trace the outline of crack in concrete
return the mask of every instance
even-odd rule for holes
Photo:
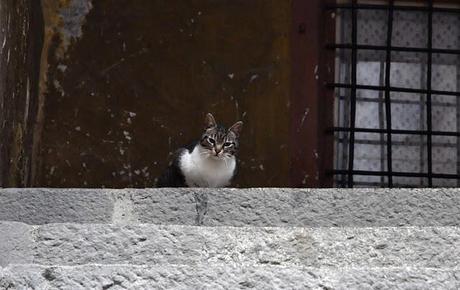
[[[196,205],[196,213],[195,224],[199,226],[204,224],[205,215],[207,214],[208,208],[208,194],[205,192],[194,192],[194,197]]]

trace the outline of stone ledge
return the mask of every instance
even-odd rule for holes
[[[312,266],[361,267],[406,266],[427,267],[459,267],[460,247],[460,228],[452,227],[333,228],[303,228],[281,227],[277,228],[255,227],[208,227],[140,224],[136,225],[90,224],[52,224],[40,226],[29,226],[22,224],[0,222],[0,249],[6,242],[10,248],[15,249],[15,255],[10,255],[4,261],[0,260],[0,265],[32,263],[46,265],[118,264],[181,264],[220,263],[235,265],[251,264],[256,265]],[[10,231],[15,227],[21,229],[22,236]],[[13,238],[18,238],[18,246]]]
[[[294,226],[319,227],[344,226],[353,227],[392,226],[460,226],[460,189],[295,189],[273,188],[238,189],[121,189],[32,189],[0,189],[0,220],[16,221],[31,224],[60,223],[65,222],[88,223],[141,223],[222,226]]]
[[[32,265],[16,265],[6,268],[0,268],[0,289],[23,289],[27,288],[40,289],[106,289],[116,286],[126,289],[170,289],[174,288],[189,289],[245,289],[249,288],[260,289],[396,289],[460,289],[460,269],[445,269],[393,267],[389,268],[315,268],[268,266],[233,267],[222,265],[172,265],[150,266],[118,265],[90,265],[71,267],[55,266],[47,267]]]

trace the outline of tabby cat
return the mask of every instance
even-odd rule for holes
[[[221,125],[217,124],[212,114],[208,113],[205,118],[205,129],[200,139],[189,146],[180,149],[175,152],[173,161],[159,178],[157,183],[157,187],[224,187],[229,185],[236,172],[236,156],[239,146],[239,136],[244,122],[238,121],[228,129]]]

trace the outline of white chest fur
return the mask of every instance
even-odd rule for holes
[[[179,165],[185,178],[186,184],[190,187],[210,187],[214,188],[219,187],[224,187],[230,184],[231,179],[233,176],[236,165],[235,157],[230,158],[225,161],[220,159],[209,158],[204,152],[205,149],[198,145],[194,149],[190,154],[187,150],[180,157]]]

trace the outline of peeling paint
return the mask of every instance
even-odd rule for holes
[[[43,0],[43,9],[45,18],[46,34],[48,34],[48,39],[51,40],[54,34],[59,35],[61,42],[57,51],[57,56],[60,58],[64,57],[66,51],[71,43],[82,36],[83,32],[82,28],[86,21],[86,17],[93,7],[92,0]]]

